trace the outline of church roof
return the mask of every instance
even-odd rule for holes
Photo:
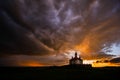
[[[83,60],[80,58],[71,58],[73,59],[69,59],[72,60]]]

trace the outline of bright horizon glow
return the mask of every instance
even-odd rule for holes
[[[97,61],[95,60],[83,60],[83,64],[93,64],[93,62]]]
[[[44,66],[46,65],[40,64],[40,63],[36,61],[37,62],[33,61],[31,61],[27,62],[18,64],[21,66],[28,67],[37,67]]]
[[[92,67],[110,67],[108,66],[113,67],[120,67],[120,63],[117,64],[113,63],[94,63],[93,62]]]
[[[98,61],[98,60],[83,60],[83,64],[91,64],[92,65],[92,67],[105,67],[108,66],[109,67],[110,66],[110,67],[117,67],[120,66],[120,63],[110,63],[110,62],[104,63],[104,62],[96,63],[96,61]],[[54,66],[54,65],[41,64],[41,63],[39,63],[38,61],[28,61],[28,62],[18,63],[18,66],[21,66],[21,67],[42,67],[42,66],[45,67],[45,66]],[[62,66],[62,64],[61,65],[56,65],[56,66]],[[69,63],[67,63],[65,65],[69,65]],[[99,59],[100,60],[100,59]],[[101,60],[102,60],[102,59]]]
[[[93,68],[94,67],[108,67],[106,66],[110,67],[108,66],[112,67],[116,67],[120,66],[120,63],[109,63],[111,62],[105,63],[96,63],[97,60],[85,60],[84,59],[83,64],[91,64]]]

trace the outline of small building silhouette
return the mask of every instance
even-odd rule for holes
[[[70,65],[82,65],[83,64],[83,60],[81,59],[80,54],[78,58],[77,53],[78,52],[75,52],[75,56],[70,59],[69,62]]]
[[[83,64],[83,58],[82,60],[79,54],[79,58],[76,51],[75,53],[75,54],[76,55],[69,60],[69,65],[66,65],[66,67],[74,68],[78,69],[83,68],[91,68],[93,66],[90,64]]]

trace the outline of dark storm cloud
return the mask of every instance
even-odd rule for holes
[[[120,1],[118,0],[8,0],[4,1],[0,0],[0,28],[1,26],[0,33],[0,53],[4,55],[11,54],[19,54],[44,55],[52,53],[63,53],[63,52],[68,50],[75,49],[76,51],[76,46],[82,46],[81,51],[82,53],[85,58],[86,54],[90,54],[92,56],[86,56],[89,57],[95,56],[99,58],[99,56],[103,54],[101,54],[103,51],[104,55],[106,56],[105,52],[109,51],[110,47],[115,43],[119,44],[120,40],[120,30],[119,32],[120,26]]]
[[[33,32],[32,32],[34,28],[34,25],[30,26],[32,24],[30,24],[26,22],[25,23],[23,19],[21,19],[20,11],[19,10],[20,4],[17,2],[16,1],[10,2],[10,0],[8,2],[8,3],[5,1],[1,1],[5,4],[3,4],[0,12],[1,22],[1,31],[0,29],[1,35],[0,33],[1,37],[0,41],[1,47],[0,45],[0,50],[3,54],[7,53],[14,54],[30,54],[34,55],[34,53],[37,54],[41,52],[43,52],[43,54],[51,52],[51,50],[36,38]],[[17,5],[18,3],[19,5],[19,6]],[[35,27],[36,29],[36,26]]]
[[[120,57],[116,57],[118,58],[114,58],[109,61],[112,63],[120,63]]]

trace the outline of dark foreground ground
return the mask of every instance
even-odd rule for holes
[[[1,74],[0,72],[0,80],[99,80],[97,79],[101,80],[105,80],[103,79],[110,80],[108,79],[113,80],[120,80],[120,67],[112,67],[96,68],[86,68],[70,67],[1,67],[0,70]]]

